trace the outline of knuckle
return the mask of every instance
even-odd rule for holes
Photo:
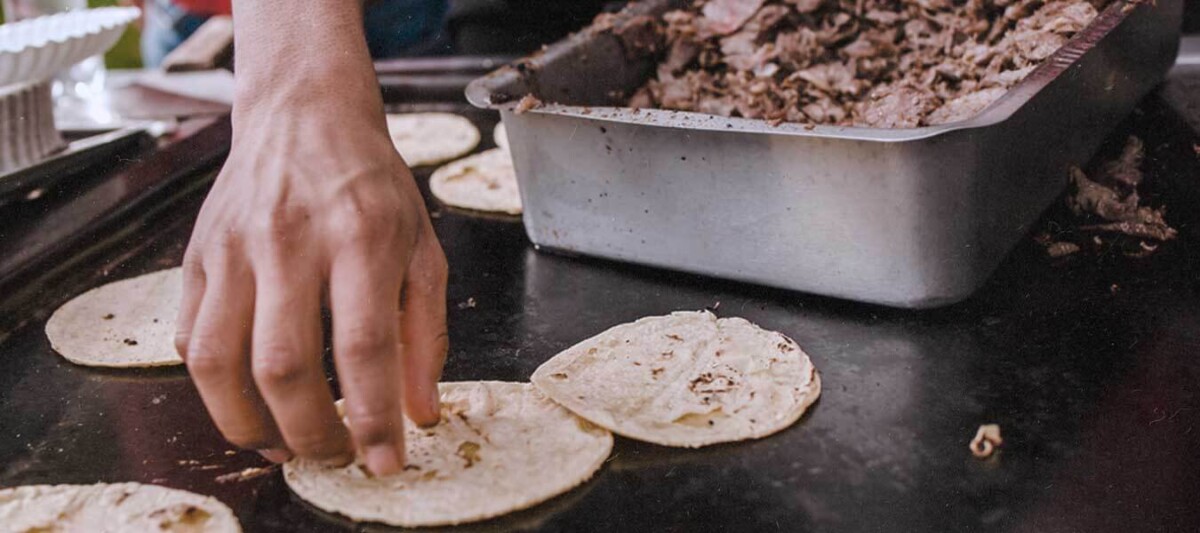
[[[186,250],[182,261],[181,266],[185,274],[201,274],[203,271],[203,263],[200,252],[197,239],[193,239],[193,241]]]
[[[256,381],[267,386],[283,386],[297,383],[307,376],[308,368],[299,351],[289,345],[275,343],[271,343],[262,347],[252,358],[252,373]]]
[[[274,447],[277,443],[273,442],[268,436],[266,432],[259,428],[236,426],[219,428],[227,441],[236,446],[243,449],[250,449],[254,450]]]
[[[189,371],[198,378],[203,379],[224,376],[234,371],[235,366],[232,360],[233,355],[222,349],[222,343],[205,336],[193,336],[187,346],[187,364]]]
[[[250,232],[257,238],[279,243],[287,242],[287,239],[303,229],[307,225],[309,218],[307,211],[299,207],[276,207],[262,211],[262,213],[252,217],[250,221]]]
[[[390,222],[383,220],[379,216],[362,213],[354,216],[346,217],[339,222],[342,234],[349,244],[374,244],[386,241],[389,236]]]
[[[349,427],[357,443],[361,446],[367,446],[392,442],[396,429],[394,419],[388,412],[377,410],[364,410],[360,412],[351,412],[348,417]]]
[[[352,328],[343,334],[347,336],[341,340],[342,353],[338,355],[351,364],[365,364],[377,361],[394,353],[396,348],[394,336],[387,331],[379,328],[369,327]]]
[[[239,249],[240,241],[235,232],[231,230],[215,232],[200,243],[207,251],[204,255],[229,255]]]
[[[332,219],[339,234],[350,244],[376,244],[388,241],[395,237],[401,221],[399,216],[402,211],[385,205],[387,202],[376,200],[366,201],[354,199],[345,203],[342,207],[334,212]]]
[[[321,460],[341,455],[344,450],[344,443],[339,439],[337,434],[330,428],[324,428],[300,432],[290,435],[286,438],[288,446],[295,454],[303,458]]]

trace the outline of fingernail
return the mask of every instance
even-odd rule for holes
[[[394,447],[387,444],[368,446],[365,451],[365,457],[367,465],[374,474],[382,476],[393,474],[399,471],[402,467],[401,461]]]
[[[277,464],[286,462],[291,459],[291,455],[289,451],[284,449],[263,449],[257,451],[260,455],[269,461]]]

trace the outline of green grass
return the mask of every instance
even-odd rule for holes
[[[116,44],[106,53],[105,58],[106,65],[110,68],[138,68],[142,67],[139,44],[140,32],[131,25]],[[89,7],[99,7],[115,5],[116,0],[89,0]],[[2,9],[0,7],[0,22],[4,21]]]

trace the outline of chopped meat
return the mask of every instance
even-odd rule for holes
[[[728,35],[740,29],[744,24],[750,20],[762,5],[764,0],[710,0],[701,7],[701,12],[703,16],[703,22],[715,35]]]
[[[1131,190],[1135,189],[1142,179],[1143,175],[1140,169],[1144,158],[1144,145],[1139,138],[1132,136],[1127,141],[1120,157],[1105,164],[1102,168],[1101,182],[1114,186],[1121,187]]]
[[[947,102],[929,114],[926,121],[930,124],[942,124],[964,120],[974,116],[989,106],[1008,91],[1002,87],[992,87],[975,92],[964,94]]]
[[[824,0],[786,0],[786,3],[791,4],[798,13],[805,14],[814,12],[820,7]]]
[[[927,92],[911,87],[897,87],[885,86],[877,89],[867,101],[863,103],[858,114],[862,123],[870,127],[883,128],[906,128],[917,127],[932,105],[931,101],[932,97]]]
[[[659,59],[656,75],[628,101],[631,106],[663,108],[767,120],[885,128],[908,128],[966,120],[988,107],[1090,23],[1109,0],[737,0],[696,0],[684,9],[671,11],[653,20],[652,32],[643,17],[632,17],[629,23],[616,22],[609,14],[598,18],[595,27],[621,34],[636,19],[638,49]]]
[[[1082,232],[1108,232],[1122,234],[1143,239],[1161,241],[1171,240],[1177,236],[1177,231],[1163,223],[1149,223],[1124,221],[1111,223],[1079,227]]]
[[[628,100],[627,105],[635,109],[654,107],[654,98],[650,91],[649,87],[643,87],[635,92],[633,96]]]
[[[663,33],[659,27],[659,21],[651,17],[645,16],[638,16],[619,22],[612,28],[612,32],[620,41],[627,58],[632,59],[656,53],[662,49],[664,45]]]
[[[801,28],[793,32],[782,32],[777,35],[775,42],[775,49],[781,65],[786,69],[799,70],[807,67],[824,54],[825,50],[818,42],[816,33],[807,28]]]
[[[531,94],[525,94],[514,108],[514,113],[521,114],[542,105],[542,102],[536,97]]]
[[[1130,136],[1118,157],[1101,164],[1091,178],[1080,168],[1071,168],[1072,187],[1066,199],[1070,219],[1052,221],[1047,224],[1057,227],[1059,235],[1052,237],[1046,231],[1035,239],[1045,247],[1050,257],[1060,257],[1085,249],[1097,251],[1114,248],[1127,256],[1137,258],[1145,257],[1156,251],[1162,243],[1176,239],[1178,231],[1167,223],[1165,207],[1154,207],[1143,202],[1138,190],[1145,177],[1141,167],[1144,160],[1144,146],[1141,140]]]
[[[1081,249],[1079,245],[1071,242],[1052,242],[1046,245],[1046,250],[1048,255],[1053,258],[1060,258],[1079,252]]]
[[[853,66],[840,63],[825,63],[795,72],[790,78],[794,77],[804,81],[810,86],[828,95],[855,95],[859,93],[862,87],[855,74]]]
[[[692,63],[699,55],[701,48],[699,44],[689,39],[678,39],[671,44],[667,57],[660,67],[670,74],[677,74]]]

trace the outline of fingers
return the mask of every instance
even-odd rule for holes
[[[188,347],[195,321],[205,289],[205,279],[203,269],[198,256],[193,250],[189,249],[186,254],[181,268],[182,280],[182,294],[180,308],[177,315],[174,344],[178,355],[186,362]]]
[[[204,292],[187,343],[187,366],[205,405],[218,428],[229,441],[243,448],[262,449],[280,447],[282,441],[273,421],[254,385],[250,370],[249,351],[252,316],[254,312],[254,280],[245,261],[232,261],[227,253],[218,252],[206,262]]]
[[[256,260],[256,301],[254,318],[251,365],[254,379],[289,449],[299,457],[336,464],[345,464],[354,458],[347,430],[337,415],[321,361],[322,344],[320,316],[320,277],[316,268],[305,268],[312,264],[297,260],[295,265],[284,264],[288,258],[281,254],[265,253]]]
[[[404,431],[401,404],[401,383],[398,362],[398,344],[396,312],[400,281],[396,278],[397,262],[368,256],[370,252],[346,251],[335,260],[331,269],[330,302],[333,319],[333,341],[335,362],[342,391],[345,397],[345,411],[354,439],[370,469],[377,474],[384,475],[398,471],[403,466],[404,456],[403,439]]]
[[[400,314],[401,351],[403,367],[404,403],[409,416],[416,423],[424,426],[435,424],[439,421],[439,396],[437,387],[448,349],[448,337],[446,319],[446,294],[448,270],[443,252],[433,233],[429,231],[415,253],[406,276],[403,291],[403,308]]]

